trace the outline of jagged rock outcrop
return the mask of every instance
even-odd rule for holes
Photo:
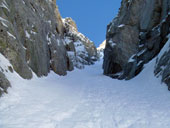
[[[106,48],[104,54],[105,54],[103,67],[104,69],[104,74],[105,74],[114,78],[123,79],[130,79],[137,75],[143,69],[143,65],[148,62],[156,56],[157,56],[160,51],[166,43],[168,39],[167,36],[170,32],[169,30],[170,26],[170,19],[169,15],[170,9],[170,1],[168,0],[127,0],[122,0],[121,7],[117,16],[108,26],[107,30],[106,43]]]
[[[14,1],[8,0],[0,0],[0,53],[4,55],[8,59],[12,65],[15,71],[22,77],[26,79],[32,79],[32,71],[39,77],[43,76],[47,76],[50,71],[51,70],[60,75],[66,75],[67,71],[73,70],[73,65],[74,61],[71,60],[68,54],[68,46],[66,45],[67,37],[73,38],[72,44],[79,41],[83,42],[83,47],[85,47],[85,51],[81,50],[87,54],[79,55],[82,59],[82,61],[86,61],[86,63],[91,64],[92,56],[95,56],[96,49],[93,43],[88,40],[87,38],[83,37],[81,38],[82,35],[80,33],[70,32],[65,24],[62,19],[56,5],[56,0],[12,0]],[[76,29],[76,25],[72,22],[68,23]],[[69,47],[72,49],[76,49],[75,44]]]
[[[82,68],[84,68],[84,65],[89,65],[95,63],[93,62],[97,60],[97,51],[95,46],[93,42],[83,35],[82,33],[78,32],[77,26],[76,25],[74,21],[70,18],[67,18],[63,19],[63,20],[65,28],[65,32],[64,34],[66,45],[66,49],[67,47],[68,54],[73,63],[74,66],[81,69]]]
[[[11,86],[10,83],[2,72],[0,70],[0,97],[3,93],[7,93],[7,88]]]

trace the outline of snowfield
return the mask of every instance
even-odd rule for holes
[[[160,79],[155,78],[153,74],[153,68],[156,60],[153,61],[144,66],[146,67],[140,75],[129,81],[121,81],[112,79],[106,76],[102,75],[102,62],[98,62],[92,66],[88,66],[83,70],[79,70],[77,69],[72,72],[69,72],[67,76],[61,77],[51,72],[48,77],[38,78],[34,75],[33,80],[24,80],[15,73],[6,73],[13,87],[9,89],[9,94],[5,94],[0,100],[0,128],[170,128],[170,93],[168,90],[166,85],[160,83]],[[8,63],[7,61],[3,61],[3,63]]]

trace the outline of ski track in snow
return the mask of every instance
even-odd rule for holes
[[[52,72],[50,73],[48,77],[37,78],[36,76],[31,80],[24,80],[14,73],[7,76],[14,87],[9,89],[9,94],[4,95],[0,100],[0,128],[170,128],[170,95],[166,85],[160,83],[160,79],[155,78],[153,74],[153,65],[155,60],[149,63],[141,74],[135,78],[129,81],[121,81],[112,79],[106,76],[102,75],[102,64],[99,62],[92,66],[88,66],[83,70],[76,70],[68,73],[68,75],[64,77],[60,77]]]

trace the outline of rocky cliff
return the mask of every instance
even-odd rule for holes
[[[76,26],[69,22],[65,23],[62,19],[56,5],[56,0],[0,0],[0,53],[8,59],[12,65],[9,71],[14,70],[22,77],[26,79],[31,79],[33,72],[39,77],[43,76],[47,76],[50,71],[51,70],[60,75],[66,75],[67,71],[73,70],[75,63],[69,56],[68,51],[73,51],[73,54],[76,54],[76,58],[80,57],[82,61],[76,62],[83,64],[91,64],[96,59],[91,59],[96,57],[96,49],[93,43],[87,38],[83,37],[81,38],[82,34],[77,31]],[[0,95],[2,92],[2,88],[6,89],[10,85],[8,81],[3,74],[3,70],[1,67],[0,78]],[[76,30],[76,33],[67,28],[67,23],[74,27]],[[81,42],[81,46],[86,49],[82,49],[80,54],[76,50],[80,44]],[[72,46],[68,46],[68,38],[72,38]]]
[[[97,50],[93,42],[83,35],[82,33],[78,32],[77,26],[76,25],[74,21],[70,18],[66,18],[62,20],[64,21],[63,22],[65,27],[65,31],[64,38],[65,36],[66,47],[69,57],[73,63],[74,66],[81,69],[82,68],[84,68],[84,65],[89,65],[94,63],[97,59]]]
[[[168,34],[170,33],[170,0],[122,0],[121,7],[117,16],[108,26],[107,29],[106,44],[106,48],[104,52],[104,61],[103,66],[104,70],[104,74],[110,76],[114,78],[123,79],[127,80],[132,78],[139,74],[143,68],[143,66],[159,54],[164,45],[168,43],[168,38],[169,38]],[[162,81],[166,83],[170,86],[170,74],[169,67],[170,67],[169,63],[170,58],[167,46],[166,45],[167,50],[157,59],[157,63],[155,67],[155,74],[162,74]]]

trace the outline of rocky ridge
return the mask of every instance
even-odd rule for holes
[[[107,29],[106,44],[106,48],[104,52],[104,61],[103,66],[104,70],[104,74],[110,76],[114,78],[123,79],[129,80],[137,75],[142,71],[144,64],[148,63],[151,60],[159,54],[164,45],[168,43],[168,38],[169,38],[168,34],[170,33],[170,1],[168,0],[128,0],[122,0],[121,7],[117,16],[108,26]],[[164,81],[169,87],[170,85],[169,57],[168,49],[162,56],[158,58],[155,68],[155,75],[161,74],[163,83]]]
[[[75,63],[69,56],[68,51],[70,51],[68,48],[66,35],[69,35],[70,38],[73,38],[72,45],[77,43],[76,36],[80,37],[81,34],[77,31],[77,33],[71,33],[73,32],[68,30],[59,13],[58,8],[56,5],[56,0],[42,0],[44,1],[36,0],[17,0],[13,1],[9,0],[0,0],[0,53],[8,59],[12,65],[9,71],[14,70],[22,77],[25,79],[31,79],[33,75],[33,71],[38,77],[47,76],[50,71],[51,70],[60,75],[66,75],[68,71],[73,71]],[[77,58],[81,57],[83,61],[76,62],[83,64],[91,64],[95,60],[94,58],[92,62],[92,56],[96,59],[96,49],[93,43],[88,41],[87,37],[87,40],[83,40],[82,46],[86,48],[86,54],[76,55]],[[6,89],[10,84],[3,74],[3,69],[1,66],[0,83],[0,87]],[[74,49],[76,49],[75,45],[70,46]],[[1,88],[0,93],[3,93]],[[75,50],[73,50],[75,55]],[[77,25],[73,25],[74,27]],[[86,63],[83,62],[86,61]]]
[[[74,66],[81,69],[84,68],[84,65],[89,65],[94,63],[97,59],[97,50],[93,42],[83,35],[82,33],[78,32],[77,26],[76,25],[74,21],[70,18],[66,18],[62,20],[66,29],[64,30],[66,31],[64,35],[66,44],[66,48],[70,59],[72,60]]]

